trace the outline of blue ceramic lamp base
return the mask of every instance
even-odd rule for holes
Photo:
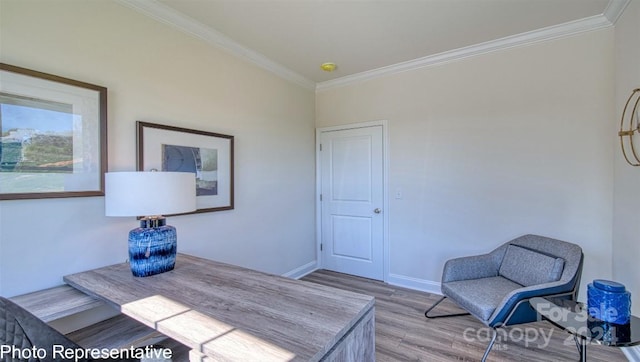
[[[141,220],[141,227],[134,229],[129,232],[129,257],[132,274],[137,277],[145,277],[169,271],[174,269],[177,249],[177,235],[175,227],[165,224],[165,218],[149,220],[145,219]]]

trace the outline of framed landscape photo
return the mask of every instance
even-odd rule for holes
[[[137,126],[137,171],[152,171],[150,170],[194,173],[196,177],[196,188],[197,210],[191,213],[199,213],[234,209],[234,136],[138,121]]]
[[[107,164],[107,88],[11,65],[0,63],[0,200],[73,197],[84,196],[104,196],[104,175]]]

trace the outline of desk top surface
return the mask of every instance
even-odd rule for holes
[[[374,297],[302,281],[295,280],[183,254],[178,253],[175,270],[147,277],[133,277],[127,262],[66,276],[63,281],[88,294],[99,298],[117,307],[125,314],[196,350],[218,359],[246,360],[260,356],[260,360],[320,360],[374,305]]]

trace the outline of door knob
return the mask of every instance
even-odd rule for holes
[[[374,208],[374,213],[378,214],[381,213],[382,210],[380,208],[376,208],[375,210]]]

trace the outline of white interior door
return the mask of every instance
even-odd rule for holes
[[[320,137],[321,147],[320,155],[321,207],[321,248],[323,268],[336,271],[383,281],[384,273],[384,224],[383,217],[384,169],[383,132],[381,124],[376,126],[322,132]]]

